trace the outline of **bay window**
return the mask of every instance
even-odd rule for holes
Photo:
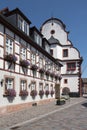
[[[67,71],[72,71],[76,70],[76,63],[74,62],[70,63],[67,63]]]

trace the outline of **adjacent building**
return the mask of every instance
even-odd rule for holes
[[[69,32],[66,31],[66,27],[64,23],[60,20],[56,18],[51,18],[47,20],[42,24],[42,25],[40,30],[44,37],[45,38],[49,41],[50,45],[50,50],[51,54],[54,58],[62,63],[63,67],[61,69],[62,80],[61,81],[61,93],[64,94],[70,94],[70,96],[80,96],[82,95],[81,80],[81,64],[83,59],[82,58],[80,55],[80,53],[78,49],[74,47],[70,40],[69,41],[68,36]]]
[[[83,94],[87,94],[87,78],[82,78],[82,88],[83,92],[82,90]]]
[[[52,100],[55,98],[55,84],[56,84],[60,85],[61,73],[60,74],[62,65],[60,62],[50,55],[50,45],[49,41],[45,38],[43,38],[43,36],[38,29],[34,26],[35,27],[30,27],[31,21],[17,8],[11,11],[7,8],[0,11],[0,111],[1,113],[6,112],[10,110],[15,110],[19,109],[28,105],[34,105]]]

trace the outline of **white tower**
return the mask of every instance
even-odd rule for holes
[[[40,30],[44,37],[48,40],[51,45],[50,46],[50,51],[52,56],[60,61],[63,65],[63,67],[61,69],[62,80],[61,81],[61,93],[66,94],[70,93],[70,96],[81,96],[82,92],[80,91],[82,90],[81,87],[81,69],[82,57],[80,57],[80,52],[76,49],[68,38],[68,33],[65,29],[65,27],[66,27],[62,21],[56,18],[52,18],[50,19],[49,19],[43,23]]]

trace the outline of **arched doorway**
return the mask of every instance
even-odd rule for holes
[[[70,90],[68,87],[64,87],[62,91],[62,94],[65,95],[69,95],[70,91]]]

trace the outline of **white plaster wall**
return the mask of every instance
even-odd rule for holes
[[[15,72],[19,73],[19,65],[15,64]]]
[[[74,71],[67,71],[67,63],[66,62],[62,62],[63,66],[62,68],[61,66],[61,73],[64,74],[72,74],[70,75],[78,73],[78,69],[77,64],[76,62],[76,70]]]
[[[61,86],[63,90],[64,87],[68,87],[70,90],[70,92],[78,92],[78,77],[73,75],[74,76],[71,75],[67,76],[66,74],[65,78],[63,75],[61,82]],[[64,84],[64,79],[67,79],[68,81],[68,83],[66,84]]]
[[[57,45],[51,45],[51,49],[53,49],[53,57],[57,59],[62,59],[62,47]]]
[[[0,46],[4,46],[4,36],[2,35],[0,35]]]
[[[57,46],[57,53],[55,54],[56,56],[56,58],[61,59],[62,59],[62,47],[61,46]]]
[[[0,47],[0,57],[3,58],[4,52],[3,48]]]
[[[77,49],[72,47],[70,48],[69,49],[69,55],[68,59],[79,59],[79,53]]]
[[[18,57],[20,47],[17,45],[20,45],[20,39],[17,35],[15,36],[16,40],[14,42],[18,43],[16,44],[15,45],[15,55],[17,56],[18,60],[16,61],[15,68],[15,72],[17,73],[14,73],[14,64],[13,63],[10,69],[8,69],[8,65],[10,64],[9,62],[5,61],[5,69],[3,66],[3,61],[4,63],[3,59],[0,59],[0,69],[3,69],[1,70],[0,71],[0,81],[1,83],[1,80],[5,78],[5,76],[10,76],[11,78],[11,76],[15,78],[15,84],[16,96],[12,102],[9,102],[7,98],[8,97],[3,97],[4,92],[5,88],[5,82],[3,82],[3,86],[2,87],[0,83],[0,92],[1,92],[0,97],[0,106],[12,105],[22,103],[36,101],[47,99],[54,98],[54,95],[52,98],[50,95],[47,97],[44,95],[43,99],[40,99],[39,94],[35,99],[34,101],[30,95],[31,88],[29,88],[29,84],[31,83],[31,80],[35,80],[36,81],[37,89],[38,91],[39,83],[39,82],[43,82],[43,87],[44,87],[46,82],[47,83],[49,84],[49,91],[50,89],[50,85],[53,83],[49,81],[45,82],[45,80],[41,80],[38,78],[36,79],[30,76],[29,76],[30,74],[30,70],[28,70],[28,73],[29,75],[28,76],[24,75],[24,74],[21,67],[19,68],[19,55]],[[20,80],[21,78],[26,79],[27,79],[27,89],[29,93],[29,97],[28,95],[27,98],[24,100],[23,101],[19,95],[20,84]],[[10,37],[14,38],[14,33],[10,31],[10,30],[6,28],[6,32]],[[1,44],[2,46],[4,42],[4,39],[1,37],[3,36],[0,36]],[[3,48],[0,48],[1,54],[0,56],[4,57],[3,56]],[[4,32],[4,28],[1,24],[0,27],[1,27],[0,30],[2,32]],[[32,47],[32,49],[35,53],[37,51]],[[28,58],[30,58],[29,52],[28,54]],[[26,42],[25,43],[22,39],[21,41],[25,44]],[[19,70],[20,70],[21,74],[19,74]],[[37,58],[37,63],[38,61],[38,56]],[[13,71],[13,73],[11,72],[10,71],[10,70]],[[30,46],[28,46],[29,48],[30,51]],[[39,54],[38,52],[37,56]],[[4,68],[5,70],[5,71],[3,70]],[[39,75],[38,73],[37,75]],[[55,84],[54,82],[53,84]]]
[[[16,43],[15,46],[15,53],[20,54],[20,48]]]
[[[0,59],[0,68],[3,69],[4,64],[3,59]]]
[[[54,83],[48,81],[44,82],[46,81],[38,79],[37,80],[31,77],[29,77],[22,75],[12,73],[8,72],[1,71],[1,75],[0,80],[0,82],[2,78],[3,80],[4,74],[6,76],[10,76],[15,77],[15,84],[16,96],[13,101],[9,101],[7,97],[3,97],[5,86],[5,85],[4,83],[2,87],[0,83],[0,93],[1,91],[0,98],[0,106],[3,106],[10,105],[23,103],[32,102],[38,101],[46,99],[50,99],[55,97],[55,94],[52,98],[50,94],[49,95],[47,98],[45,94],[43,97],[43,99],[40,99],[40,95],[39,97],[38,93],[35,99],[31,99],[33,98],[30,96],[31,87],[29,87],[29,83],[30,84],[32,80],[36,81],[36,88],[39,93],[39,83],[43,83],[43,88],[46,89],[44,87],[46,82],[47,84],[48,82],[49,86],[49,92],[51,89],[51,84],[55,85],[54,84]],[[27,89],[29,94],[24,101],[21,97],[20,95],[19,97],[20,87],[20,80],[22,77],[23,79],[26,78],[27,82]],[[53,88],[55,87],[54,85]]]
[[[46,36],[46,39],[49,39],[50,38],[52,34],[51,33],[50,34],[51,30],[55,30],[55,33],[53,34],[54,38],[58,39],[62,45],[66,45],[67,41],[67,34],[64,30],[60,25],[59,22],[55,22],[55,20],[53,26],[52,25],[52,21],[49,22],[43,25],[42,30],[43,31],[41,31],[45,38]]]

